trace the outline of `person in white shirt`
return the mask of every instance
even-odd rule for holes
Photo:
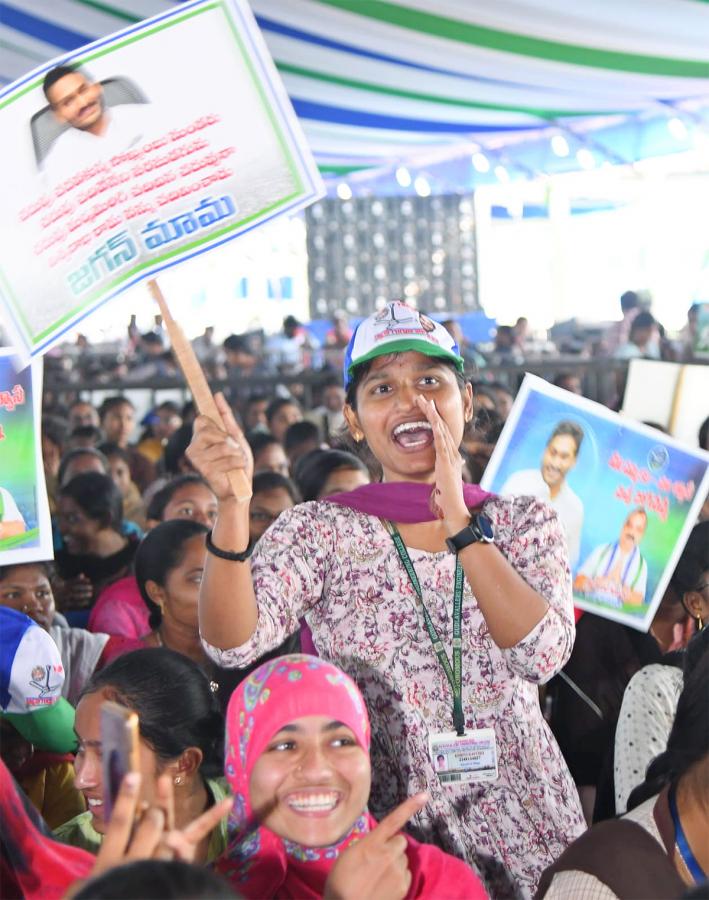
[[[0,487],[0,540],[26,532],[26,524],[13,497],[6,489]]]
[[[639,547],[645,532],[648,518],[645,509],[638,507],[630,512],[623,524],[618,541],[597,546],[583,563],[574,581],[574,590],[617,607],[627,604],[639,607],[644,602],[647,584],[647,564],[640,552]]]
[[[42,165],[42,170],[51,181],[60,180],[101,159],[108,159],[137,145],[147,138],[151,107],[147,104],[124,104],[106,107],[102,85],[93,81],[84,73],[69,66],[59,66],[50,70],[44,78],[43,91],[57,120],[70,126],[54,140]]]
[[[566,481],[567,475],[575,465],[584,435],[582,428],[573,421],[563,420],[557,423],[546,444],[539,469],[521,470],[510,475],[500,490],[500,495],[530,495],[547,501],[556,509],[566,535],[570,564],[573,569],[578,559],[584,514],[583,503]]]

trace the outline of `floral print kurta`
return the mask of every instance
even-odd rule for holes
[[[452,731],[452,692],[432,647],[416,597],[390,536],[379,519],[330,502],[305,503],[283,513],[258,543],[251,564],[259,612],[257,630],[244,646],[222,651],[205,643],[206,649],[218,665],[244,667],[297,630],[304,615],[320,655],[338,665],[357,682],[367,703],[372,724],[372,811],[378,819],[416,791],[428,790],[432,800],[411,823],[416,836],[468,861],[480,872],[493,898],[532,897],[541,874],[585,828],[576,789],[555,741],[541,715],[537,687],[561,669],[571,652],[574,634],[570,576],[563,532],[555,512],[544,502],[528,497],[488,499],[484,509],[494,526],[497,546],[527,582],[551,604],[542,621],[518,644],[502,651],[492,640],[467,580],[463,600],[463,701],[467,728],[492,727],[497,737],[499,777],[495,783],[441,785],[427,750],[429,732]],[[450,656],[452,643],[453,555],[409,549],[426,605]]]

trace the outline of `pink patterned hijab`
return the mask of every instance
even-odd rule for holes
[[[269,661],[254,671],[233,693],[227,709],[226,775],[235,798],[229,825],[232,837],[227,852],[217,863],[217,868],[245,898],[271,898],[275,896],[309,898],[321,897],[328,874],[340,852],[376,825],[365,809],[350,831],[338,844],[322,848],[305,847],[279,837],[255,821],[249,799],[249,781],[255,763],[275,734],[284,726],[299,718],[313,715],[328,716],[348,726],[362,748],[369,752],[370,728],[366,707],[358,688],[350,678],[335,666],[319,658],[302,654],[294,654]]]
[[[226,774],[235,798],[230,821],[231,840],[226,852],[216,863],[216,867],[247,900],[314,900],[323,896],[327,878],[337,859],[344,850],[376,827],[376,822],[365,808],[345,837],[336,844],[317,848],[303,846],[280,837],[256,821],[250,804],[249,783],[254,765],[273,737],[281,728],[299,718],[312,715],[327,716],[348,726],[362,748],[369,753],[370,726],[365,703],[355,683],[336,666],[317,657],[298,654],[278,658],[261,665],[232,693],[227,712]],[[463,862],[433,846],[421,844],[405,833],[411,884],[405,900],[486,900],[487,894],[474,872]]]

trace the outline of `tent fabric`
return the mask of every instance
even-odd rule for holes
[[[687,123],[707,122],[709,108],[709,4],[700,0],[592,0],[579,5],[563,0],[253,0],[251,4],[322,172],[337,177],[361,170],[375,170],[422,158],[452,158],[479,148],[531,174],[564,164],[534,151],[535,142],[548,146],[549,136],[559,132],[615,163],[685,148],[667,132],[666,123],[673,115],[687,116]],[[19,0],[0,0],[0,82],[7,84],[46,61],[175,5],[162,0]]]

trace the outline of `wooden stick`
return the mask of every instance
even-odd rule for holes
[[[675,435],[683,397],[682,396],[684,385],[686,366],[681,364],[678,374],[670,412],[668,419],[667,429],[670,435]]]
[[[156,279],[151,279],[146,283],[152,295],[157,302],[178,363],[200,414],[207,416],[218,426],[222,428],[222,419],[202,369],[191,344],[186,337],[181,327],[173,317]],[[247,500],[251,495],[251,487],[243,469],[234,469],[228,473],[228,479],[235,497],[239,500]]]

